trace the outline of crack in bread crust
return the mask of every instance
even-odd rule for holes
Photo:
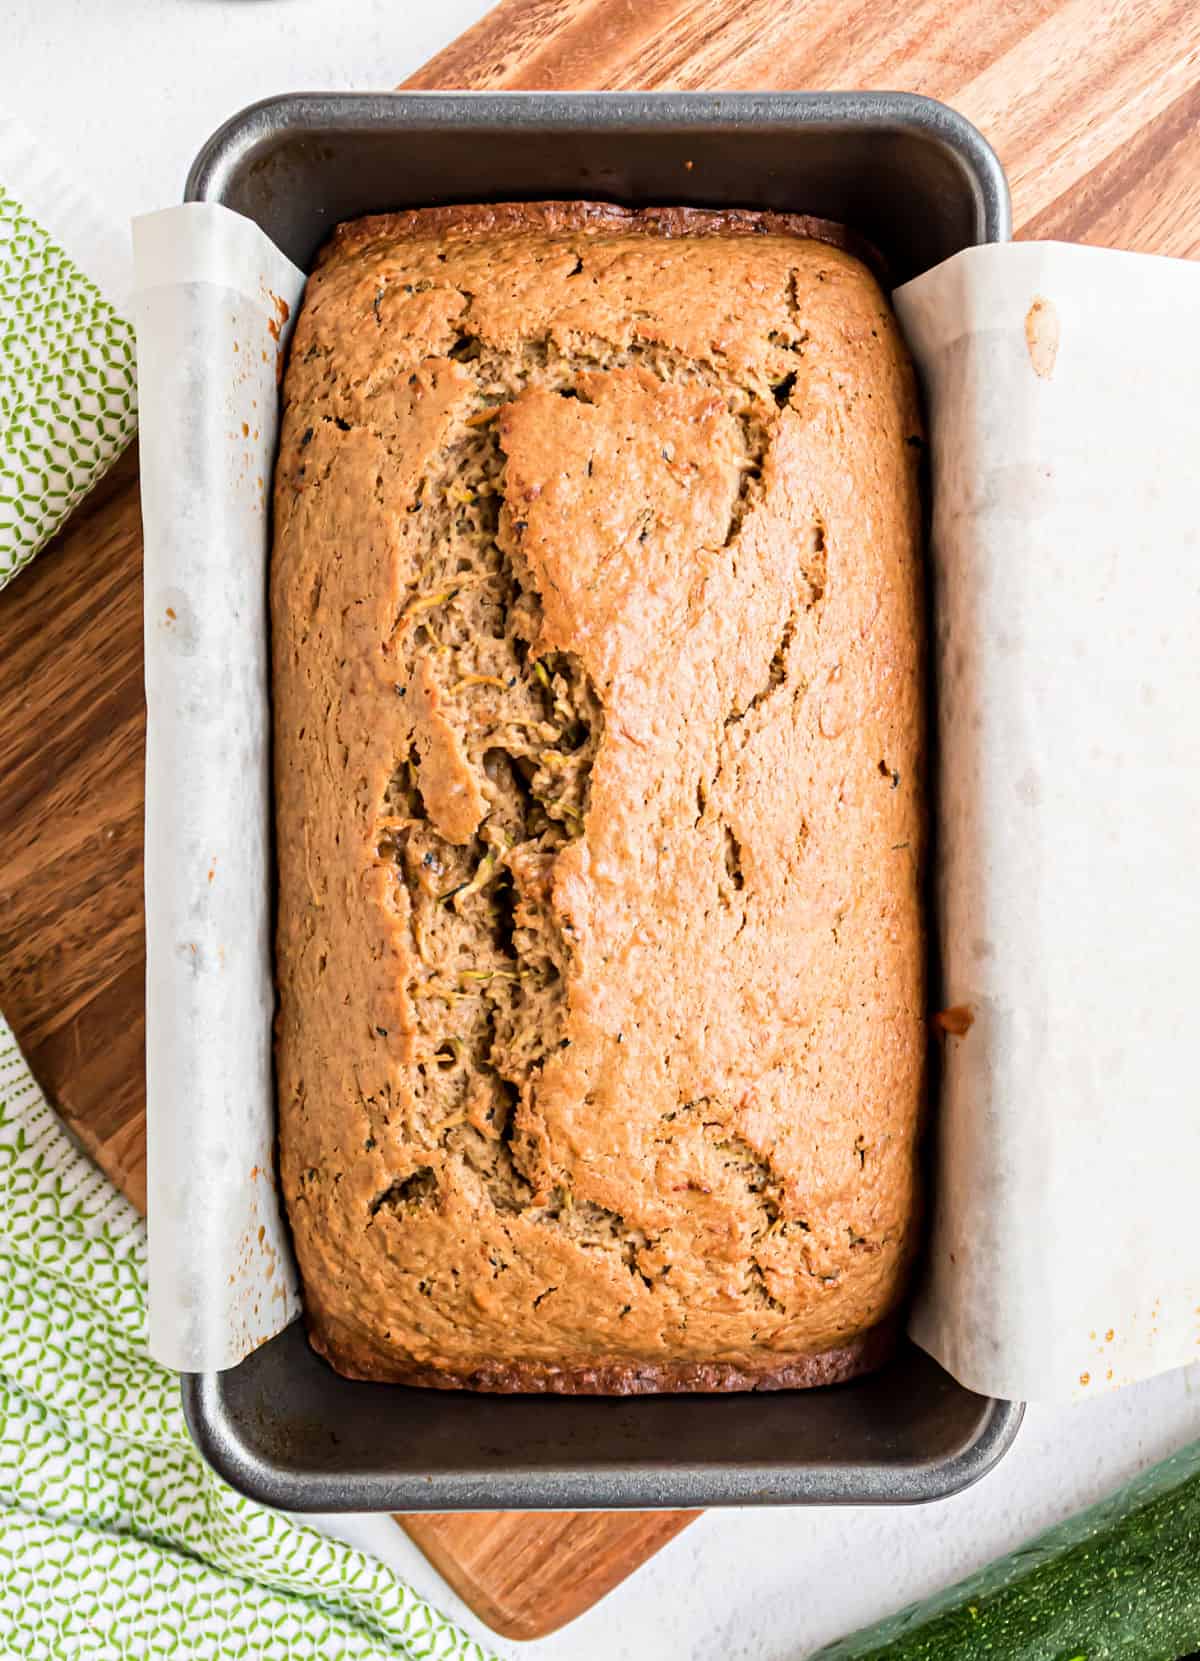
[[[276,485],[272,599],[276,726],[281,1167],[314,1344],[349,1375],[468,1388],[606,1392],[797,1387],[848,1376],[878,1362],[916,1230],[913,1148],[922,1082],[920,636],[913,378],[880,291],[830,229],[786,216],[537,204],[413,212],[343,226],[319,259],[292,342]]]

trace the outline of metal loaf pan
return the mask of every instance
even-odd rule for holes
[[[804,1393],[616,1399],[476,1396],[349,1382],[311,1352],[298,1322],[231,1371],[184,1377],[183,1400],[191,1432],[204,1455],[235,1487],[267,1503],[296,1511],[704,1507],[756,1503],[899,1503],[934,1499],[967,1486],[999,1459],[1017,1433],[1022,1406],[972,1394],[907,1342],[885,1370],[847,1385]],[[1009,197],[1000,164],[979,134],[955,112],[928,100],[893,94],[448,94],[303,94],[268,100],[232,118],[205,144],[187,180],[186,199],[218,201],[251,218],[302,268],[339,220],[371,212],[454,201],[589,197],[641,203],[754,206],[805,212],[846,223],[879,248],[897,284],[969,245],[1009,238]]]

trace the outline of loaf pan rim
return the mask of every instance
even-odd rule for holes
[[[184,1412],[195,1445],[221,1475],[253,1500],[293,1511],[440,1511],[488,1509],[671,1509],[739,1504],[922,1503],[954,1494],[983,1476],[1008,1450],[1022,1421],[1024,1404],[983,1397],[973,1432],[949,1455],[888,1463],[857,1460],[816,1464],[783,1458],[776,1464],[708,1460],[685,1466],[664,1458],[598,1469],[595,1465],[516,1458],[485,1473],[312,1472],[256,1449],[249,1427],[231,1419],[223,1383],[230,1373],[184,1374],[181,1383]],[[808,92],[589,93],[402,91],[285,93],[261,99],[223,122],[203,145],[186,178],[185,201],[221,201],[241,167],[283,135],[358,132],[398,124],[430,131],[461,126],[513,129],[532,124],[597,135],[622,126],[653,136],[718,130],[735,136],[749,124],[780,134],[861,127],[880,134],[916,134],[951,158],[973,203],[977,243],[1007,241],[1012,232],[1009,194],[1001,163],[980,133],[959,112],[918,94],[881,92],[814,93]],[[271,1343],[294,1338],[294,1326]],[[752,183],[744,206],[755,206]],[[756,1397],[741,1397],[753,1412]]]

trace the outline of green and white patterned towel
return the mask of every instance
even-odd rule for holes
[[[6,1657],[107,1661],[136,1656],[227,1658],[431,1658],[488,1661],[484,1651],[371,1557],[247,1501],[222,1482],[194,1451],[183,1420],[177,1378],[151,1362],[146,1349],[146,1236],[140,1217],[71,1141],[37,1086],[0,1016],[0,1625]]]
[[[126,284],[126,238],[121,238],[18,123],[0,111],[0,588],[35,555],[123,449],[137,428],[134,331],[119,312]]]

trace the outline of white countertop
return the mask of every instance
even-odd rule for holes
[[[593,1611],[554,1637],[527,1646],[493,1645],[499,1653],[543,1661],[740,1661],[798,1661],[813,1647],[943,1585],[1109,1490],[1135,1471],[1200,1434],[1200,1365],[1077,1407],[1030,1407],[1016,1445],[999,1467],[968,1493],[930,1506],[904,1509],[763,1509],[708,1513]],[[66,159],[116,219],[178,201],[187,167],[203,139],[227,116],[257,98],[285,90],[386,87],[398,81],[488,9],[478,0],[192,0],[6,0],[3,95],[14,112]],[[384,1556],[423,1592],[487,1641],[489,1635],[457,1602],[415,1548],[388,1518],[339,1519],[337,1531]]]

